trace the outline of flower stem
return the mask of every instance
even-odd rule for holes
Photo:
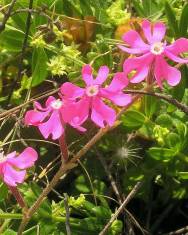
[[[20,206],[22,208],[26,210],[27,210],[27,206],[24,200],[24,199],[19,191],[16,187],[8,186],[13,195]]]
[[[65,132],[64,132],[59,139],[59,144],[61,152],[61,155],[62,163],[67,162],[69,157],[67,144],[66,141]]]
[[[21,214],[15,213],[17,214],[13,213],[0,213],[0,219],[22,219],[23,217],[23,215]]]

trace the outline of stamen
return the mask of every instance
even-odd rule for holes
[[[86,92],[87,96],[92,97],[92,96],[96,96],[98,94],[99,90],[99,89],[98,85],[94,85],[90,86],[86,88]]]
[[[155,55],[159,55],[163,53],[164,49],[164,44],[161,42],[157,42],[155,43],[151,46],[151,50],[150,51]]]
[[[60,99],[58,99],[51,102],[51,107],[54,109],[60,109],[62,107],[63,103]]]

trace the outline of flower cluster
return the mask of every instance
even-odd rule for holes
[[[5,183],[10,186],[14,186],[13,187],[17,186],[18,183],[22,183],[24,180],[26,173],[26,169],[33,166],[38,157],[38,155],[36,151],[33,148],[29,147],[25,149],[21,154],[17,155],[15,151],[5,156],[4,153],[5,152],[0,152],[0,175]]]
[[[105,104],[103,100],[108,100],[115,104],[119,106],[125,106],[131,102],[131,96],[127,94],[124,94],[122,90],[128,85],[128,79],[126,79],[123,72],[119,72],[115,74],[111,82],[108,86],[104,87],[102,85],[106,80],[109,74],[109,70],[107,66],[101,66],[95,79],[93,78],[92,69],[90,65],[85,65],[82,69],[82,77],[85,83],[86,87],[84,88],[79,87],[69,82],[64,83],[61,87],[59,96],[58,100],[51,96],[47,99],[46,104],[44,108],[37,102],[34,103],[35,109],[27,112],[25,116],[25,124],[30,125],[37,126],[44,138],[48,138],[51,134],[53,139],[59,139],[63,135],[64,131],[65,125],[68,124],[77,129],[81,131],[86,131],[81,125],[90,117],[93,122],[98,126],[104,128],[106,123],[107,125],[112,126],[116,119],[116,114],[115,110],[111,107],[109,105]]]
[[[167,63],[165,59],[166,57],[177,63],[188,63],[188,58],[185,59],[178,56],[182,53],[188,52],[188,39],[184,38],[180,38],[170,45],[168,45],[164,38],[166,32],[166,28],[164,24],[160,22],[155,23],[152,27],[151,23],[147,20],[142,21],[142,27],[144,38],[141,37],[135,30],[131,30],[123,35],[122,39],[130,47],[126,47],[120,44],[119,47],[122,51],[135,55],[141,55],[133,58],[128,58],[123,65],[123,71],[125,72],[125,76],[128,76],[132,71],[136,71],[135,75],[129,81],[133,83],[138,83],[144,80],[148,75],[150,71],[154,73],[154,76],[159,87],[162,87],[162,81],[166,80],[169,85],[174,86],[178,84],[181,79],[181,75],[180,71],[176,68],[171,66]]]
[[[83,66],[82,71],[82,78],[86,87],[80,87],[70,82],[62,84],[57,98],[49,95],[43,107],[39,102],[34,102],[34,109],[27,111],[24,120],[25,124],[37,127],[45,139],[52,137],[53,140],[60,139],[64,134],[66,124],[83,132],[87,130],[82,125],[90,118],[96,125],[102,128],[106,125],[113,126],[116,119],[116,112],[113,106],[125,106],[131,103],[132,97],[124,91],[130,81],[132,83],[137,83],[142,81],[152,74],[160,88],[164,79],[169,85],[174,86],[180,82],[181,74],[178,69],[168,64],[165,60],[168,58],[177,63],[188,63],[188,59],[180,57],[180,54],[188,51],[188,39],[182,37],[169,45],[164,39],[166,28],[164,24],[159,22],[152,25],[148,20],[143,20],[142,27],[144,37],[139,35],[137,31],[131,30],[123,35],[123,40],[129,46],[117,45],[121,50],[132,55],[137,56],[126,59],[123,65],[123,71],[115,73],[110,82],[106,82],[109,75],[109,68],[106,66],[101,66],[96,77],[93,74],[92,67],[88,64]],[[33,166],[38,157],[36,151],[28,146],[18,157],[15,152],[9,154],[5,157],[3,151],[0,155],[0,174],[5,183],[11,186],[15,187],[18,183],[22,183],[26,174],[25,169]],[[130,73],[135,72],[132,77],[128,79]]]

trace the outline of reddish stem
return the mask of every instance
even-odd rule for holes
[[[20,206],[22,208],[26,209],[27,207],[27,206],[21,194],[16,187],[8,186],[13,195]]]
[[[65,132],[64,132],[59,139],[59,143],[62,157],[62,163],[65,162],[67,162],[69,157],[68,154],[68,149],[66,141]]]

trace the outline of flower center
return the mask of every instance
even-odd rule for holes
[[[51,102],[51,107],[54,109],[60,109],[62,107],[63,103],[60,99],[58,99]]]
[[[86,92],[87,96],[92,97],[92,96],[96,96],[98,94],[99,90],[99,86],[97,85],[92,85],[86,88]]]
[[[3,151],[1,152],[0,153],[0,163],[4,161],[6,158]]]
[[[155,55],[159,55],[163,53],[164,49],[164,44],[160,42],[158,42],[154,43],[151,47],[151,50],[150,51]]]

